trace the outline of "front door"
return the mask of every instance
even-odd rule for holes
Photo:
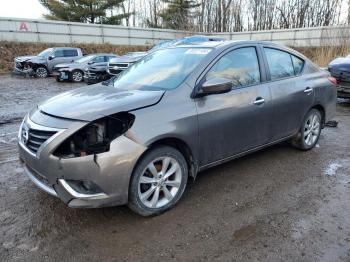
[[[219,59],[206,74],[205,81],[215,77],[221,77],[232,79],[232,89],[229,93],[210,95],[196,99],[199,127],[200,157],[200,165],[203,166],[228,157],[238,154],[266,143],[270,141],[270,115],[272,111],[272,104],[268,85],[261,83],[261,76],[257,52],[255,47],[242,47],[228,52]]]

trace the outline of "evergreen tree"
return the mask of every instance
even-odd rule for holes
[[[113,12],[118,10],[122,4],[126,0],[39,0],[41,4],[49,10],[50,14],[46,15],[45,14],[45,18],[55,20],[61,20],[75,22],[96,23],[119,24],[121,23],[122,19],[127,18],[132,14],[127,13],[123,13],[114,15]]]
[[[163,26],[166,28],[176,29],[179,30],[190,29],[189,23],[190,19],[194,14],[193,9],[201,5],[193,0],[161,0],[168,5],[164,10],[164,11],[159,14],[163,21]]]

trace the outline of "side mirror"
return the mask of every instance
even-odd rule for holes
[[[53,55],[49,55],[51,56],[48,56],[48,60],[53,60],[55,57]]]
[[[203,83],[200,89],[198,94],[199,96],[203,96],[213,94],[219,94],[223,93],[230,92],[232,88],[232,82],[230,79],[217,77],[215,78],[213,78]]]
[[[94,61],[90,61],[89,60],[88,65],[94,64]]]

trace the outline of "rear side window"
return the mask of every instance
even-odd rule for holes
[[[301,59],[293,55],[291,55],[294,68],[294,72],[296,76],[297,75],[301,74],[302,71],[304,66],[304,61]]]
[[[292,61],[291,56],[289,53],[282,51],[270,48],[264,48],[267,60],[271,78],[271,80],[274,80],[292,76],[294,76],[294,69]]]
[[[237,88],[250,85],[256,84],[260,82],[260,73],[258,60],[255,47],[246,47],[234,50],[226,54],[222,57],[219,60],[210,70],[207,74],[206,79],[207,80],[217,77],[226,78],[232,80],[233,88]]]
[[[75,49],[66,49],[68,50],[63,50],[64,56],[67,57],[71,57],[78,56],[78,51]]]

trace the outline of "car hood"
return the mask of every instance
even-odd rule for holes
[[[31,56],[22,56],[16,57],[16,60],[20,62],[28,61],[29,60],[36,59],[40,58],[40,57],[33,55]]]
[[[328,66],[329,69],[335,69],[339,70],[346,71],[350,72],[350,58],[348,57],[339,57],[341,58],[337,58],[330,62],[330,64]]]
[[[111,86],[106,86],[99,84],[86,87],[80,88],[63,93],[49,99],[38,105],[39,109],[45,113],[55,116],[64,118],[81,120],[86,121],[92,121],[102,117],[108,115],[124,111],[129,111],[157,104],[161,99],[165,91],[152,91],[130,90],[119,90]]]

